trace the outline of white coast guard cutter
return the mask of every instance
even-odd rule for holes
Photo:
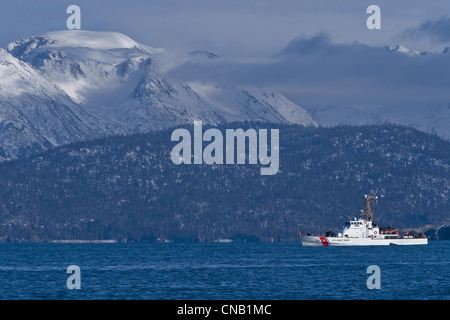
[[[362,218],[356,219],[346,223],[342,233],[335,234],[331,232],[327,232],[324,236],[304,235],[298,234],[303,246],[358,246],[381,245],[425,245],[429,242],[427,238],[424,234],[414,235],[407,234],[399,235],[398,229],[388,228],[380,228],[373,221],[373,214],[370,206],[372,201],[378,199],[375,193],[369,196],[365,194],[365,206],[361,214]]]

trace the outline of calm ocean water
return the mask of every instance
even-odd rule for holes
[[[450,299],[450,241],[430,241],[428,246],[346,247],[302,247],[300,243],[254,243],[162,244],[0,244],[0,299],[200,299],[267,299],[272,300],[349,299]],[[80,267],[81,289],[68,290],[66,283],[69,276],[66,268],[72,264]],[[380,289],[369,290],[366,283],[369,276],[367,269],[371,264],[380,267]]]

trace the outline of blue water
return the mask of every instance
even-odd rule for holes
[[[208,299],[268,299],[272,300],[325,299],[450,299],[450,241],[430,241],[428,246],[346,247],[302,247],[300,243],[256,243],[160,244],[0,244],[0,299]],[[68,290],[66,281],[69,276],[66,272],[68,265],[80,266],[81,289]],[[379,265],[381,288],[369,290],[366,283],[369,276],[366,269],[371,265]]]

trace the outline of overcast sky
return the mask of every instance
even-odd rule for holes
[[[66,29],[66,9],[71,3],[81,7],[82,17],[81,29],[100,31],[116,31],[124,33],[137,41],[154,47],[177,48],[192,50],[207,50],[226,57],[263,57],[280,51],[293,39],[299,36],[311,36],[321,32],[328,33],[333,41],[338,43],[357,41],[362,43],[381,46],[401,43],[418,50],[439,50],[443,47],[442,42],[448,42],[450,33],[445,29],[422,26],[422,34],[417,30],[423,23],[438,21],[450,14],[450,1],[424,1],[404,0],[400,1],[350,0],[341,1],[329,0],[134,0],[127,1],[109,0],[67,0],[14,1],[0,0],[0,45],[4,46],[9,42],[29,36],[57,30]],[[367,30],[366,23],[368,16],[365,9],[372,4],[380,5],[382,18],[381,30]]]

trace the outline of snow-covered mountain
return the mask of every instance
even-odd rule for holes
[[[140,44],[125,35],[114,32],[96,32],[80,30],[68,30],[49,33],[20,40],[9,44],[0,53],[0,160],[16,158],[37,151],[41,151],[66,143],[109,135],[153,131],[201,120],[207,123],[214,124],[232,121],[254,121],[301,124],[307,126],[318,126],[317,122],[304,110],[279,93],[253,93],[246,89],[227,84],[213,83],[187,83],[168,76],[166,71],[178,62],[171,53]],[[218,58],[213,53],[201,54],[189,52],[177,60]]]
[[[407,48],[401,45],[397,45],[395,46],[386,46],[384,47],[387,51],[394,52],[402,53],[411,56],[424,56],[432,54],[431,52],[425,51],[421,52],[416,50]]]
[[[7,159],[25,156],[31,153],[45,150],[54,146],[99,135],[103,129],[97,116],[86,112],[81,106],[77,104],[62,90],[44,78],[31,66],[17,59],[7,52],[1,50],[0,56],[0,159]],[[108,124],[107,120],[103,124]]]
[[[450,104],[432,105],[367,107],[349,106],[338,104],[308,106],[306,111],[280,93],[237,86],[231,81],[220,83],[215,80],[182,80],[172,71],[185,64],[208,66],[211,61],[221,63],[221,58],[207,51],[172,52],[143,45],[120,33],[114,32],[96,32],[80,30],[64,30],[26,38],[9,44],[0,53],[0,160],[17,158],[72,142],[112,135],[154,131],[186,124],[198,120],[211,124],[240,121],[254,121],[284,123],[293,123],[309,126],[349,124],[355,125],[393,123],[411,126],[423,131],[433,133],[450,141]],[[413,59],[418,63],[424,59],[437,58],[445,62],[447,49],[442,55],[416,51],[400,46],[385,47],[384,53],[397,59]]]
[[[415,128],[423,132],[434,134],[446,140],[450,140],[450,103],[445,105],[422,107],[398,106],[394,108],[390,107],[376,108],[371,109],[367,108],[349,107],[337,105],[317,106],[306,108],[310,115],[319,122],[323,126],[352,125],[361,125],[393,123]]]

